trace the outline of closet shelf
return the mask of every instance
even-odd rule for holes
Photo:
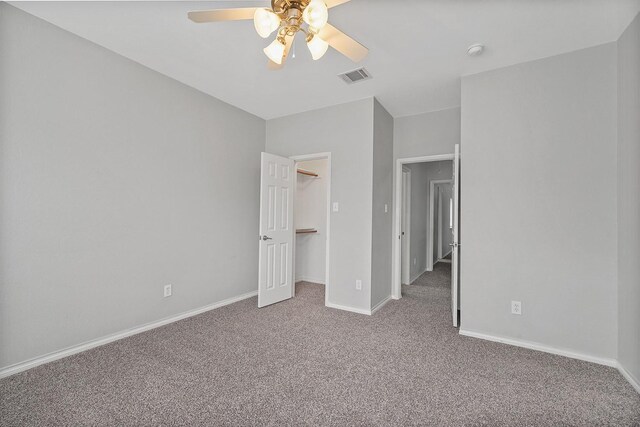
[[[299,234],[304,234],[317,233],[317,229],[311,228],[307,228],[303,229],[296,229],[296,233]]]
[[[318,177],[318,174],[314,172],[305,170],[303,169],[297,169],[297,173],[305,175],[314,177]]]

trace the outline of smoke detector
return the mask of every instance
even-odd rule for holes
[[[480,44],[474,44],[470,46],[469,46],[467,50],[467,54],[470,56],[478,56],[482,54],[484,50],[484,45]]]

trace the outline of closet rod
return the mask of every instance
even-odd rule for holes
[[[314,177],[318,177],[318,174],[314,172],[309,171],[301,169],[297,169],[297,173]]]
[[[317,230],[312,228],[308,229],[297,229],[296,232],[298,234],[317,233]]]

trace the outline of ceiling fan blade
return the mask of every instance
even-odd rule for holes
[[[331,8],[337,6],[338,6],[347,2],[351,0],[325,0],[325,5],[326,3],[327,8]]]
[[[285,38],[285,47],[281,64],[278,64],[270,60],[268,61],[267,66],[268,69],[273,71],[282,69],[284,66],[293,42],[294,36],[287,35]]]
[[[241,20],[253,20],[255,12],[257,8],[236,8],[234,9],[224,9],[212,10],[192,11],[188,12],[188,18],[194,22],[199,23]]]
[[[341,31],[329,24],[326,24],[319,32],[317,35],[335,49],[355,62],[358,62],[364,59],[368,53],[368,49]]]

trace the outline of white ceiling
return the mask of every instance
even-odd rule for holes
[[[360,64],[355,64],[332,49],[319,61],[312,60],[301,38],[297,39],[296,59],[289,59],[282,71],[268,71],[262,50],[269,42],[256,34],[251,21],[196,24],[186,19],[189,10],[268,5],[269,1],[161,2],[11,2],[12,5],[204,92],[263,118],[268,119],[374,96],[396,117],[443,109],[460,105],[460,76],[558,54],[616,40],[640,8],[639,0],[353,0],[330,10],[330,22],[369,48],[369,56]],[[374,79],[348,86],[335,75],[365,65]],[[466,47],[478,41],[488,47],[482,56],[473,58],[466,56]]]

